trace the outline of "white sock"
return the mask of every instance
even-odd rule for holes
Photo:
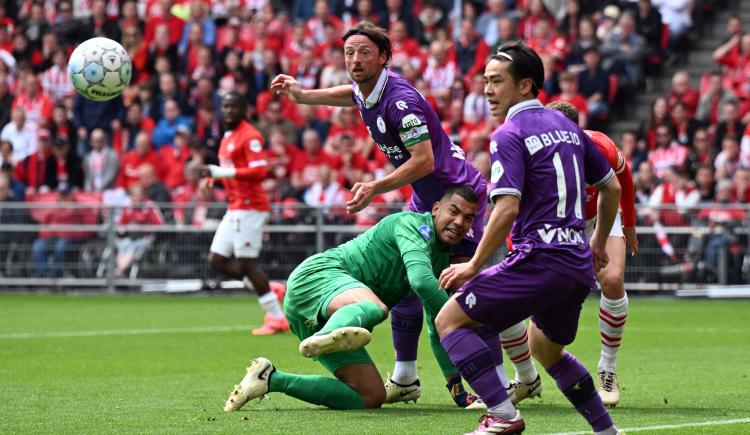
[[[416,361],[400,361],[396,360],[394,367],[394,372],[391,377],[393,381],[401,385],[409,385],[415,382],[418,378]]]
[[[606,298],[602,293],[600,300],[599,322],[601,342],[601,348],[600,359],[598,365],[598,372],[607,371],[616,372],[616,359],[621,343],[627,316],[628,302],[627,295],[620,299],[615,300]]]
[[[536,369],[529,350],[527,330],[525,323],[522,321],[501,332],[500,335],[502,346],[515,368],[516,372],[516,379],[521,382],[528,384],[533,383],[539,375]]]
[[[593,433],[596,435],[616,435],[619,433],[617,428],[614,425],[609,428],[608,428],[603,431],[599,431]]]
[[[273,291],[269,291],[269,292],[263,295],[259,296],[258,300],[263,309],[271,316],[277,318],[283,318],[284,314],[279,303],[276,295]]]
[[[505,372],[502,364],[500,364],[495,367],[498,377],[502,384],[503,388],[507,389],[509,386],[509,381]]]
[[[509,397],[507,399],[496,406],[490,407],[487,412],[492,415],[498,417],[509,419],[515,418],[516,411]]]

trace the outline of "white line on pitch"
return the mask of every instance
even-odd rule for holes
[[[739,418],[741,419],[722,420],[718,420],[699,422],[678,424],[641,427],[623,428],[621,430],[627,433],[631,432],[635,432],[655,430],[664,430],[706,426],[733,425],[737,424],[750,423],[750,418]],[[590,429],[589,431],[567,432],[548,434],[549,435],[586,435],[591,434]]]
[[[5,333],[0,334],[0,339],[21,339],[44,338],[58,338],[81,337],[106,336],[142,335],[157,334],[205,333],[218,332],[229,332],[246,330],[250,329],[251,325],[232,325],[230,326],[213,326],[193,327],[171,328],[143,328],[116,330],[65,331],[55,332],[27,332]]]

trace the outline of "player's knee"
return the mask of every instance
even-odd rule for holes
[[[615,270],[608,270],[605,268],[600,275],[599,281],[605,296],[611,299],[613,298],[618,299],[624,297],[624,282],[622,274]]]
[[[386,392],[384,387],[382,383],[378,386],[374,386],[371,388],[369,388],[365,391],[360,393],[366,408],[380,408],[385,401],[386,397]]]
[[[440,337],[443,337],[451,332],[457,328],[454,325],[455,322],[453,320],[449,310],[442,309],[438,314],[435,319],[435,326],[438,333]]]

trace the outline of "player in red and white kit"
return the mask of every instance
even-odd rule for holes
[[[596,131],[584,130],[612,165],[622,189],[620,204],[621,211],[616,218],[606,244],[606,251],[609,257],[609,264],[597,273],[597,279],[602,291],[600,301],[599,320],[601,343],[601,352],[598,367],[599,393],[605,406],[617,406],[620,396],[616,373],[616,359],[621,342],[627,315],[628,299],[624,287],[624,276],[626,251],[629,246],[635,256],[638,251],[636,228],[635,196],[631,170],[620,151],[611,139],[603,133]],[[596,188],[587,187],[586,214],[587,223],[586,234],[590,239],[596,222],[598,191]],[[578,114],[574,106],[560,101],[546,105],[547,108],[560,111],[570,119],[578,123]]]
[[[210,249],[209,262],[214,269],[234,279],[242,280],[246,287],[257,292],[260,304],[266,312],[263,326],[251,332],[255,335],[267,335],[290,330],[275,291],[271,291],[268,280],[257,261],[262,245],[264,225],[270,210],[269,200],[261,185],[267,174],[267,162],[262,135],[244,119],[247,103],[239,93],[231,92],[222,97],[221,114],[227,130],[221,142],[218,154],[220,165],[208,165],[203,168],[203,174],[223,183],[228,194],[228,210],[218,227]]]

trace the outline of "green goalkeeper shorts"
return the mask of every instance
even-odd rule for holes
[[[294,270],[287,281],[287,291],[284,302],[284,310],[292,332],[301,340],[308,338],[321,329],[327,319],[326,313],[328,305],[333,298],[344,291],[355,288],[368,288],[366,285],[352,277],[336,258],[322,253],[313,256],[307,259]],[[364,347],[354,351],[337,352],[318,356],[314,358],[333,374],[341,367],[357,364],[374,364]]]

